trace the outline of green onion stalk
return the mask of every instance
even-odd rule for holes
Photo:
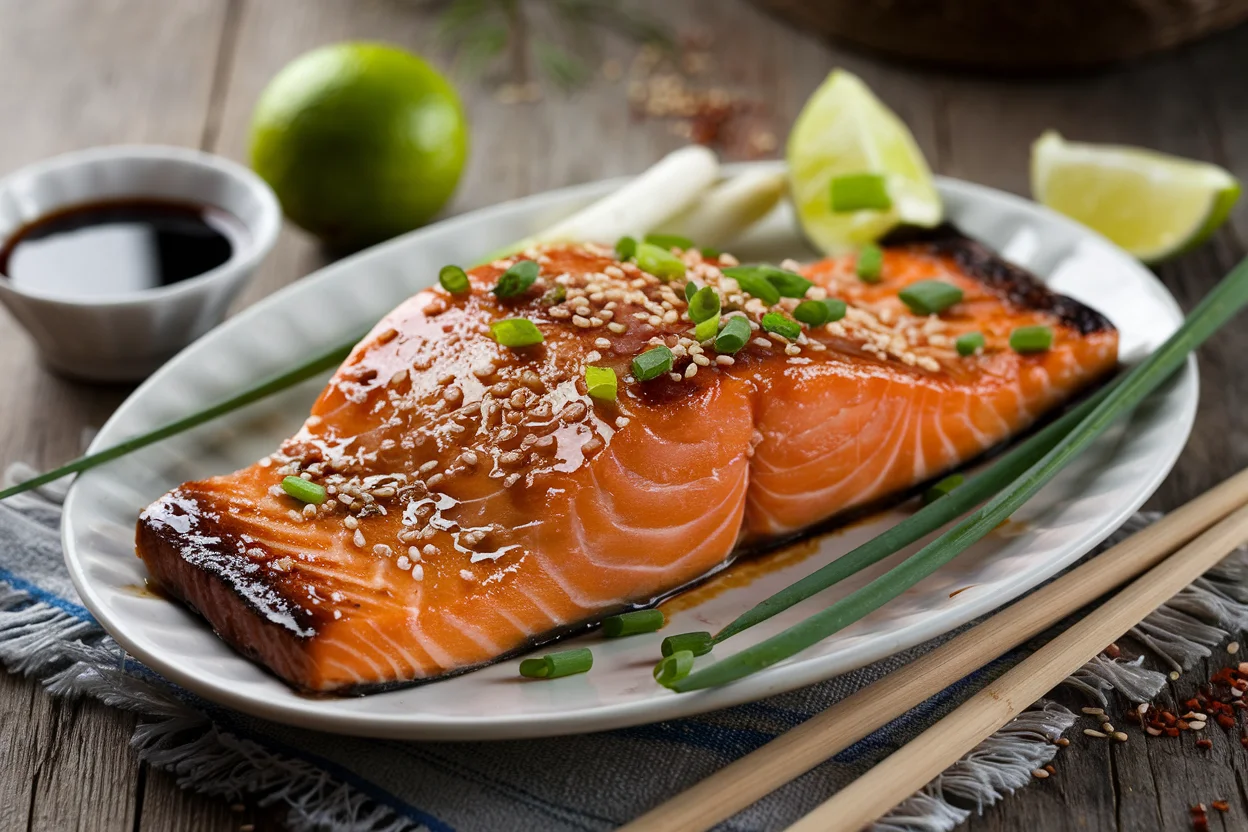
[[[1038,460],[986,504],[891,571],[786,630],[671,684],[672,689],[685,692],[716,686],[737,680],[797,654],[876,610],[943,566],[1009,517],[1117,420],[1136,408],[1142,400],[1179,369],[1189,354],[1248,304],[1248,262],[1246,258],[1214,288],[1167,341],[1108,390],[1087,415]],[[931,509],[957,499],[959,491],[970,488],[974,481],[932,504]]]

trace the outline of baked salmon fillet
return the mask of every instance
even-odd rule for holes
[[[137,523],[137,552],[161,587],[199,612],[225,641],[300,690],[357,693],[464,672],[682,588],[722,568],[738,553],[912,488],[1007,440],[1115,370],[1118,334],[1103,316],[1048,289],[983,247],[947,229],[886,247],[876,283],[861,279],[854,255],[769,272],[788,295],[779,299],[730,275],[735,259],[673,249],[686,274],[665,280],[595,244],[548,246],[471,270],[468,291],[423,290],[389,314],[355,349],[322,392],[303,427],[275,453],[236,473],[183,484],[147,507]],[[743,345],[695,340],[685,295],[687,282],[715,288],[722,301],[720,328],[737,316],[750,324]],[[960,288],[961,300],[935,314],[919,314],[898,294],[924,280]],[[791,318],[799,302],[844,300],[843,317],[810,327]],[[491,324],[518,317],[534,323],[543,341],[512,348]],[[508,269],[526,258],[540,267],[533,284],[493,292]],[[618,383],[614,400],[586,386],[586,367],[613,369]],[[650,379],[631,362],[670,351],[671,366]],[[1013,332],[1040,326],[1052,343],[1011,348]],[[321,501],[302,502],[281,487],[284,477],[300,476]],[[959,335],[982,333],[980,348],[956,350]]]

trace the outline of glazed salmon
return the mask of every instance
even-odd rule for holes
[[[137,525],[137,551],[160,586],[198,611],[227,642],[297,688],[311,691],[362,692],[463,672],[671,593],[723,567],[743,550],[906,490],[964,463],[1018,433],[1111,372],[1117,364],[1117,333],[1099,314],[1059,295],[964,237],[945,231],[886,247],[879,282],[860,280],[853,257],[825,260],[800,270],[812,284],[802,299],[786,297],[769,306],[722,272],[736,261],[680,251],[687,275],[666,281],[595,245],[550,246],[470,271],[470,292],[422,291],[393,311],[357,346],[319,397],[302,429],[270,456],[239,472],[181,485],[146,508]],[[726,317],[745,317],[756,329],[737,352],[694,341],[686,307],[685,281],[718,289]],[[845,317],[787,337],[757,328],[764,313],[791,314],[800,300],[839,298],[847,302]],[[924,279],[944,281],[962,290],[962,300],[937,315],[915,315],[897,293]],[[491,323],[520,316],[535,323],[544,341],[511,349],[493,338]],[[541,274],[527,290],[506,298],[491,291],[517,259],[535,259]],[[634,378],[630,361],[659,343],[670,348],[674,366],[650,381]],[[1024,355],[1008,346],[1013,330],[1044,325],[1054,334],[1049,349]],[[615,401],[587,395],[586,366],[614,369],[619,389]],[[298,476],[325,489],[323,503],[301,503],[280,487],[285,476]],[[984,348],[966,357],[953,348],[958,335],[982,332]]]

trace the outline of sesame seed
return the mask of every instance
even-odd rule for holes
[[[503,483],[504,487],[509,488],[515,485],[520,479],[520,475],[516,473],[513,473],[504,478]]]
[[[372,550],[375,555],[382,557],[388,557],[392,555],[392,551],[391,547],[385,544],[375,544]]]
[[[467,569],[461,569],[459,573],[460,577],[464,580],[469,581],[474,581],[475,577],[474,573]]]
[[[371,493],[375,498],[385,498],[394,496],[396,492],[395,488],[390,486],[384,486],[379,488],[374,489]]]
[[[411,568],[411,561],[406,555],[400,555],[396,560],[396,566],[405,571]]]
[[[302,511],[302,515],[309,518],[315,516],[317,512],[317,505],[310,503],[305,505]]]
[[[600,337],[595,339],[594,344],[596,348],[602,349],[606,349],[611,346],[611,342],[608,338]]]
[[[1115,730],[1113,725],[1107,721],[1102,724],[1102,730],[1107,733],[1112,734]]]
[[[438,552],[437,547],[432,544],[427,544],[422,548],[423,555],[429,557],[436,556]]]
[[[432,488],[441,484],[446,479],[445,474],[439,473],[433,475],[426,480],[426,486]]]
[[[409,546],[407,552],[407,557],[414,562],[419,562],[421,559],[421,553],[417,546]]]
[[[617,428],[624,428],[629,424],[630,420],[629,418],[624,416],[620,416],[615,420],[615,424]]]
[[[668,374],[672,381],[678,381],[676,382],[682,381],[683,377],[679,372],[673,372]]]
[[[762,338],[753,338],[752,343],[759,347],[764,348],[770,349],[772,345],[770,341],[766,339]]]
[[[686,368],[684,374],[684,378],[688,379],[693,377],[697,374],[698,370],[698,364],[694,363],[690,363]]]
[[[429,460],[421,465],[419,469],[419,473],[429,473],[438,467],[438,462],[435,460]]]
[[[1239,650],[1240,645],[1238,641],[1233,641],[1227,645],[1226,650],[1227,653],[1232,655],[1236,654]]]
[[[1099,738],[1106,738],[1107,735],[1103,732],[1092,729],[1084,729],[1083,733],[1088,736]]]
[[[1104,716],[1104,712],[1102,708],[1096,707],[1083,707],[1081,712],[1087,715]]]
[[[608,328],[612,333],[621,334],[627,331],[627,327],[625,324],[617,322],[608,323]]]
[[[592,364],[600,360],[602,356],[597,350],[593,350],[586,354],[585,359],[586,364]]]
[[[729,355],[718,355],[715,360],[717,364],[728,366],[734,365],[735,361],[734,357]]]
[[[400,369],[390,378],[389,385],[392,386],[398,386],[407,379],[408,373],[406,369]]]
[[[591,326],[590,322],[586,317],[579,315],[573,315],[572,321],[575,326],[582,328],[587,328]]]
[[[349,530],[354,530],[358,528],[358,521],[356,517],[352,515],[347,515],[343,522],[345,527]]]
[[[801,353],[801,349],[798,345],[794,344],[790,344],[785,347],[785,354],[791,356],[795,356]]]
[[[1033,777],[1040,779],[1046,779],[1050,776],[1048,772],[1043,769],[1036,769],[1031,772]]]
[[[472,467],[478,464],[478,458],[475,452],[468,450],[460,454],[458,461],[466,467]]]
[[[293,509],[289,509],[287,513],[288,517],[293,521],[297,523],[304,521],[304,516],[300,512]]]
[[[353,542],[356,547],[363,548],[366,543],[365,538],[361,530],[357,528],[353,536]]]
[[[1117,731],[1112,734],[1114,739],[1120,742],[1128,742],[1128,736],[1125,732]]]

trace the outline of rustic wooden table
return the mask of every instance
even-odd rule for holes
[[[381,0],[0,0],[0,173],[59,152],[106,143],[155,142],[197,147],[245,160],[248,115],[263,85],[287,61],[312,46],[348,38],[389,40],[446,61],[434,44],[434,15],[423,2]],[[1140,64],[1094,75],[1042,81],[977,78],[892,65],[815,41],[737,0],[648,4],[674,30],[706,33],[712,62],[695,84],[722,87],[756,102],[748,117],[757,136],[771,128],[780,139],[808,94],[834,65],[857,71],[908,123],[938,172],[1026,194],[1028,143],[1047,127],[1084,140],[1130,142],[1220,163],[1248,180],[1248,28]],[[139,763],[127,744],[135,719],[92,702],[55,701],[30,681],[0,673],[0,830],[216,830],[280,828],[280,814],[182,792],[171,776]],[[1221,798],[1231,801],[1230,815],[1211,812],[1212,829],[1248,829],[1248,755],[1235,737],[1215,730],[1211,752],[1182,741],[1085,742],[1079,735],[1057,758],[1057,773],[968,823],[973,830],[1191,829],[1188,806]],[[460,79],[474,131],[472,163],[450,211],[459,212],[545,189],[640,170],[684,141],[670,122],[630,117],[624,81],[599,76],[584,91],[521,105],[501,104],[485,82]],[[8,316],[0,312],[0,465],[19,460],[47,467],[78,453],[86,429],[100,424],[128,392],[62,381],[40,367],[29,341]],[[1203,389],[1197,427],[1182,460],[1150,505],[1173,507],[1248,463],[1248,377],[1238,365],[1248,351],[1248,329],[1242,322],[1216,338],[1201,354]],[[1246,251],[1248,206],[1209,245],[1159,269],[1163,279],[1188,307]],[[326,258],[306,236],[289,228],[240,303],[248,304],[319,267]],[[1175,683],[1170,695],[1189,696],[1207,667]],[[606,47],[626,68],[636,48],[618,41]]]

